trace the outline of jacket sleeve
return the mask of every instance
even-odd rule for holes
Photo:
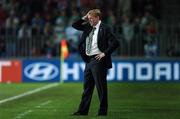
[[[119,42],[117,38],[113,32],[112,31],[110,27],[107,27],[106,31],[107,35],[108,44],[108,48],[104,51],[105,55],[109,56],[110,54],[111,56],[112,52],[116,50],[119,45]]]
[[[72,24],[72,27],[78,30],[83,31],[89,27],[89,23],[86,21],[82,19],[80,19],[76,21]]]

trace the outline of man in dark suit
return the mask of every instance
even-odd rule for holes
[[[119,43],[115,36],[112,32],[110,27],[109,27],[105,24],[101,22],[101,13],[99,9],[93,9],[88,12],[83,18],[77,21],[72,24],[73,27],[78,30],[83,31],[80,42],[79,41],[79,46],[78,46],[80,54],[82,58],[85,62],[86,64],[84,72],[84,90],[82,96],[81,102],[79,106],[79,108],[77,112],[73,113],[73,115],[88,115],[88,113],[92,96],[95,85],[96,86],[98,93],[100,103],[100,107],[98,112],[98,116],[103,116],[107,115],[108,106],[107,91],[107,78],[106,80],[107,74],[107,70],[112,67],[111,55],[114,50],[119,46]]]

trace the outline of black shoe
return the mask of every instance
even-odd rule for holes
[[[89,114],[82,112],[81,112],[76,112],[71,115],[73,116],[85,116]]]

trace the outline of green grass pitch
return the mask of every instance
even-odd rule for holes
[[[0,119],[85,119],[121,119],[178,119],[180,116],[180,84],[176,83],[156,83],[158,82],[150,83],[121,83],[108,83],[108,91],[109,107],[108,116],[104,117],[96,117],[99,105],[98,97],[95,89],[90,109],[88,116],[70,116],[70,114],[77,110],[80,101],[82,90],[82,83],[68,83],[60,84],[57,86],[32,94],[16,99],[2,103],[0,105]],[[44,86],[49,85],[46,83],[29,83],[24,84],[0,84],[0,101]]]

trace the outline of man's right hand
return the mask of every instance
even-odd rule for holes
[[[82,17],[82,19],[88,21],[88,15],[89,13],[86,14],[86,15]]]

